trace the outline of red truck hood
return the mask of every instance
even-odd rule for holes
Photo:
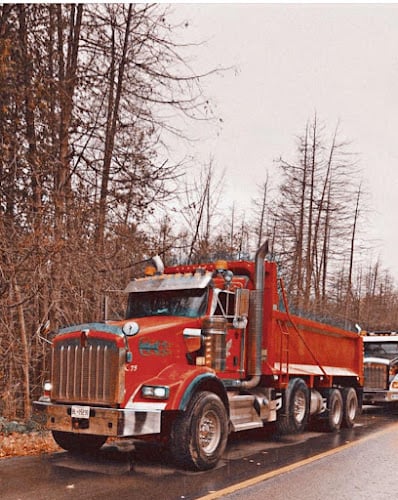
[[[136,322],[139,326],[139,334],[147,334],[164,331],[174,330],[172,331],[180,330],[184,328],[201,328],[202,324],[202,318],[194,318],[171,316],[148,316],[150,317],[132,318],[128,320]],[[122,322],[109,322],[109,324],[116,325],[122,327],[127,321]]]
[[[128,320],[118,321],[108,321],[105,323],[90,323],[78,325],[73,325],[59,330],[59,334],[69,334],[86,330],[94,332],[100,332],[103,334],[115,334],[120,337],[124,336],[122,329],[125,324],[129,322],[134,322],[138,324],[139,328],[138,336],[154,333],[167,332],[174,333],[181,331],[185,328],[201,328],[202,324],[202,318],[194,318],[171,316],[148,316],[150,317],[132,318]],[[56,339],[62,339],[62,335]]]

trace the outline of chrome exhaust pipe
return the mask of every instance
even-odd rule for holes
[[[255,387],[259,384],[261,375],[261,357],[262,345],[263,323],[263,306],[264,284],[264,261],[269,248],[267,239],[257,250],[255,258],[255,288],[250,295],[250,317],[248,335],[249,349],[248,372],[253,378],[242,382],[241,386],[247,389]]]

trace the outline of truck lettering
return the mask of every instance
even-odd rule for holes
[[[140,341],[139,346],[139,351],[142,356],[153,356],[151,355],[160,356],[169,356],[170,354],[169,343],[166,341]]]

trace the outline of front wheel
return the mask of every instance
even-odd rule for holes
[[[222,456],[226,446],[228,431],[227,413],[224,405],[218,396],[209,392],[200,392],[194,396],[185,412],[176,418],[172,426],[170,445],[171,452],[177,465],[187,468],[199,470],[205,470],[213,468]]]
[[[106,436],[102,436],[85,434],[75,434],[70,432],[56,431],[52,431],[53,438],[58,445],[65,450],[73,452],[82,453],[88,452],[88,453],[97,451],[106,442],[107,438]]]

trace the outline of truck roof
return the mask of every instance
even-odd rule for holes
[[[158,291],[196,289],[202,289],[209,285],[212,278],[212,273],[208,272],[198,273],[192,274],[188,273],[184,274],[165,274],[152,276],[143,278],[138,278],[130,282],[124,290],[127,293],[149,292]]]
[[[217,268],[217,263],[223,260],[221,259],[218,261],[206,263],[185,265],[167,266],[164,270],[164,274],[187,273],[192,273],[198,270],[205,270],[210,272],[214,272]],[[235,275],[252,276],[254,271],[255,262],[249,261],[223,261],[225,264],[227,269],[232,271]]]
[[[373,342],[377,343],[384,342],[386,343],[391,342],[398,342],[398,333],[396,332],[386,332],[382,334],[380,333],[374,334],[373,332],[363,336],[364,343],[365,342],[369,343]]]

